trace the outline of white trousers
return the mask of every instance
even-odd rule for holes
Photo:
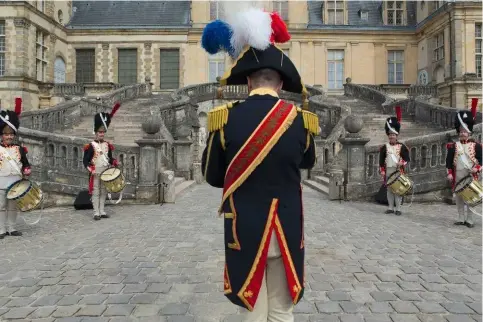
[[[473,217],[473,213],[469,207],[467,206],[463,200],[464,199],[456,194],[455,195],[455,200],[457,208],[458,214],[458,221],[461,222],[466,222],[470,224],[474,224]],[[457,170],[456,173],[456,179],[455,177],[456,182],[457,182],[469,174],[469,170]]]
[[[3,189],[0,192],[0,234],[3,234],[7,232],[12,232],[16,231],[15,227],[17,218],[17,206],[15,200],[10,200],[6,199],[7,191]]]
[[[97,216],[106,215],[106,213],[104,209],[105,204],[107,195],[107,191],[104,185],[101,181],[100,178],[100,174],[94,174],[94,182],[92,196],[92,205],[93,203],[94,216]]]
[[[387,198],[389,205],[389,210],[395,211],[399,211],[401,210],[402,196],[399,196],[393,193],[389,187],[387,187]],[[396,171],[397,171],[397,168],[392,168],[392,167],[386,169],[386,179],[391,174]]]
[[[277,238],[274,229],[270,242],[267,263],[259,294],[253,311],[247,313],[244,322],[294,322],[293,311],[293,306],[292,299],[289,293],[285,270]]]

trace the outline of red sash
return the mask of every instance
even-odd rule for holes
[[[270,111],[250,136],[232,160],[228,167],[225,176],[223,192],[223,196],[219,212],[221,214],[221,208],[230,195],[239,187],[243,184],[243,183],[255,169],[265,158],[283,134],[290,126],[297,115],[297,110],[292,104],[279,100]]]

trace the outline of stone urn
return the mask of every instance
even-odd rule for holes
[[[363,126],[363,119],[357,116],[353,115],[349,115],[345,120],[344,125],[345,130],[350,134],[354,134],[358,133],[362,130]]]
[[[159,132],[161,126],[160,121],[153,117],[149,119],[144,121],[142,124],[142,130],[149,136],[153,136]]]

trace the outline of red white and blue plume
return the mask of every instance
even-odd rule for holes
[[[210,54],[215,54],[221,51],[227,52],[233,59],[237,58],[246,46],[248,46],[262,51],[267,49],[271,44],[278,43],[284,43],[290,40],[290,35],[286,25],[278,13],[274,12],[268,12],[261,8],[251,7],[246,7],[246,2],[242,1],[225,2],[225,6],[230,6],[230,10],[225,10],[226,21],[216,20],[211,22],[204,28],[201,41],[204,49]]]

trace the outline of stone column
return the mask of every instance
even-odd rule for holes
[[[29,56],[28,58],[29,48],[29,31],[31,23],[27,19],[23,18],[14,18],[15,32],[15,50],[16,54],[14,58],[16,67],[15,69],[14,76],[24,76],[28,78],[29,64],[35,64],[35,62],[29,62]],[[35,43],[35,39],[30,40]]]
[[[368,138],[363,138],[358,134],[363,127],[363,123],[362,119],[350,114],[346,119],[344,125],[345,129],[348,133],[344,138],[340,138],[339,141],[343,146],[339,154],[342,161],[342,168],[344,173],[345,189],[345,199],[350,200],[355,200],[365,195],[364,191],[366,186],[365,185],[365,145],[371,140]],[[340,181],[340,171],[334,168],[334,180]]]
[[[54,34],[49,34],[50,44],[48,50],[48,57],[50,57],[49,62],[50,60],[47,71],[46,80],[48,82],[54,82],[55,74],[55,45],[58,37]]]
[[[102,46],[102,82],[109,82],[109,43],[103,43]]]
[[[146,134],[142,139],[134,141],[140,146],[139,167],[139,180],[136,192],[136,200],[153,203],[161,202],[162,198],[162,191],[159,178],[159,170],[157,166],[159,157],[159,152],[164,142],[154,135],[159,132],[160,126],[151,121],[143,122],[142,126],[143,130]]]
[[[143,71],[146,81],[149,77],[149,81],[150,83],[151,75],[151,70],[153,61],[152,48],[152,43],[148,42],[144,44],[144,51],[143,53],[144,71]]]
[[[175,150],[176,156],[175,154],[176,166],[175,164],[176,170],[176,176],[184,177],[187,181],[191,179],[191,170],[192,162],[191,151],[192,141],[188,139],[179,139],[174,142]]]

